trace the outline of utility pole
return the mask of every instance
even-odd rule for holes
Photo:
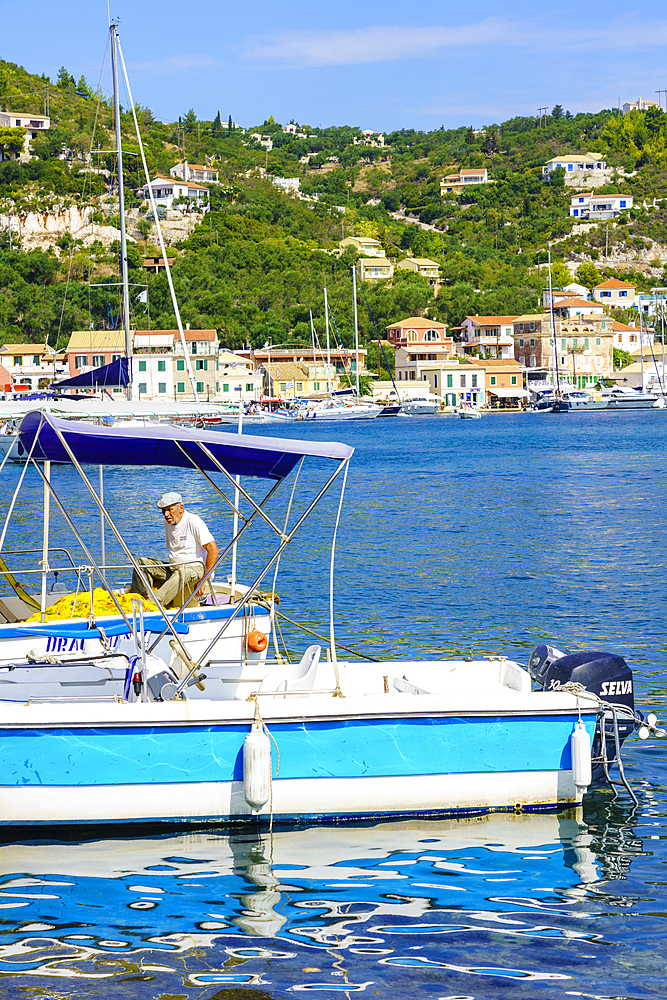
[[[659,101],[659,105],[662,111],[662,105],[661,94],[665,94],[665,107],[667,111],[667,89],[662,89],[664,90],[657,90],[656,92],[658,95]]]
[[[542,118],[544,118],[544,126],[546,129],[546,114],[548,110],[548,107],[541,107],[537,109],[538,113],[538,127],[541,127],[542,123]]]

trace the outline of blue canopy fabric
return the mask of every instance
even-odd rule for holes
[[[52,388],[71,387],[126,387],[129,383],[128,358],[121,357],[106,365],[95,368],[76,376],[53,384]]]
[[[188,456],[205,472],[220,471],[198,444],[205,445],[229,474],[278,480],[288,475],[303,456],[341,461],[352,456],[354,448],[336,442],[304,441],[234,434],[169,425],[123,428],[122,424],[112,427],[102,427],[87,422],[61,419],[48,411],[34,410],[25,415],[18,430],[19,442],[28,454],[34,445],[33,459],[71,464],[71,460],[56,431],[61,433],[78,462],[101,465],[194,467]]]

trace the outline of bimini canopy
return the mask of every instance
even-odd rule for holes
[[[193,462],[208,472],[217,471],[217,466],[199,445],[204,445],[229,474],[279,480],[288,475],[302,457],[314,457],[341,461],[352,456],[354,448],[336,442],[313,442],[224,433],[167,425],[140,427],[102,427],[89,423],[60,419],[49,412],[36,410],[25,415],[19,427],[19,441],[28,454],[34,446],[33,459],[71,464],[71,459],[58,436],[60,431],[78,462],[105,465],[167,466],[193,468]]]
[[[68,387],[126,387],[129,383],[128,362],[127,358],[123,357],[117,359],[106,365],[94,368],[65,380],[53,383],[53,388]]]

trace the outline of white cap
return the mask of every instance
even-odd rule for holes
[[[157,505],[161,510],[177,503],[183,503],[183,498],[178,492],[168,492],[163,495],[157,503]]]

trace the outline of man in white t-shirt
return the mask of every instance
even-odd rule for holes
[[[185,510],[182,495],[173,491],[162,496],[156,505],[161,509],[165,522],[166,538],[169,555],[168,565],[149,557],[141,557],[137,560],[163,607],[180,606],[196,591],[198,596],[203,596],[204,587],[198,585],[215,563],[220,551],[202,518]],[[136,570],[132,577],[131,592],[149,596]]]

